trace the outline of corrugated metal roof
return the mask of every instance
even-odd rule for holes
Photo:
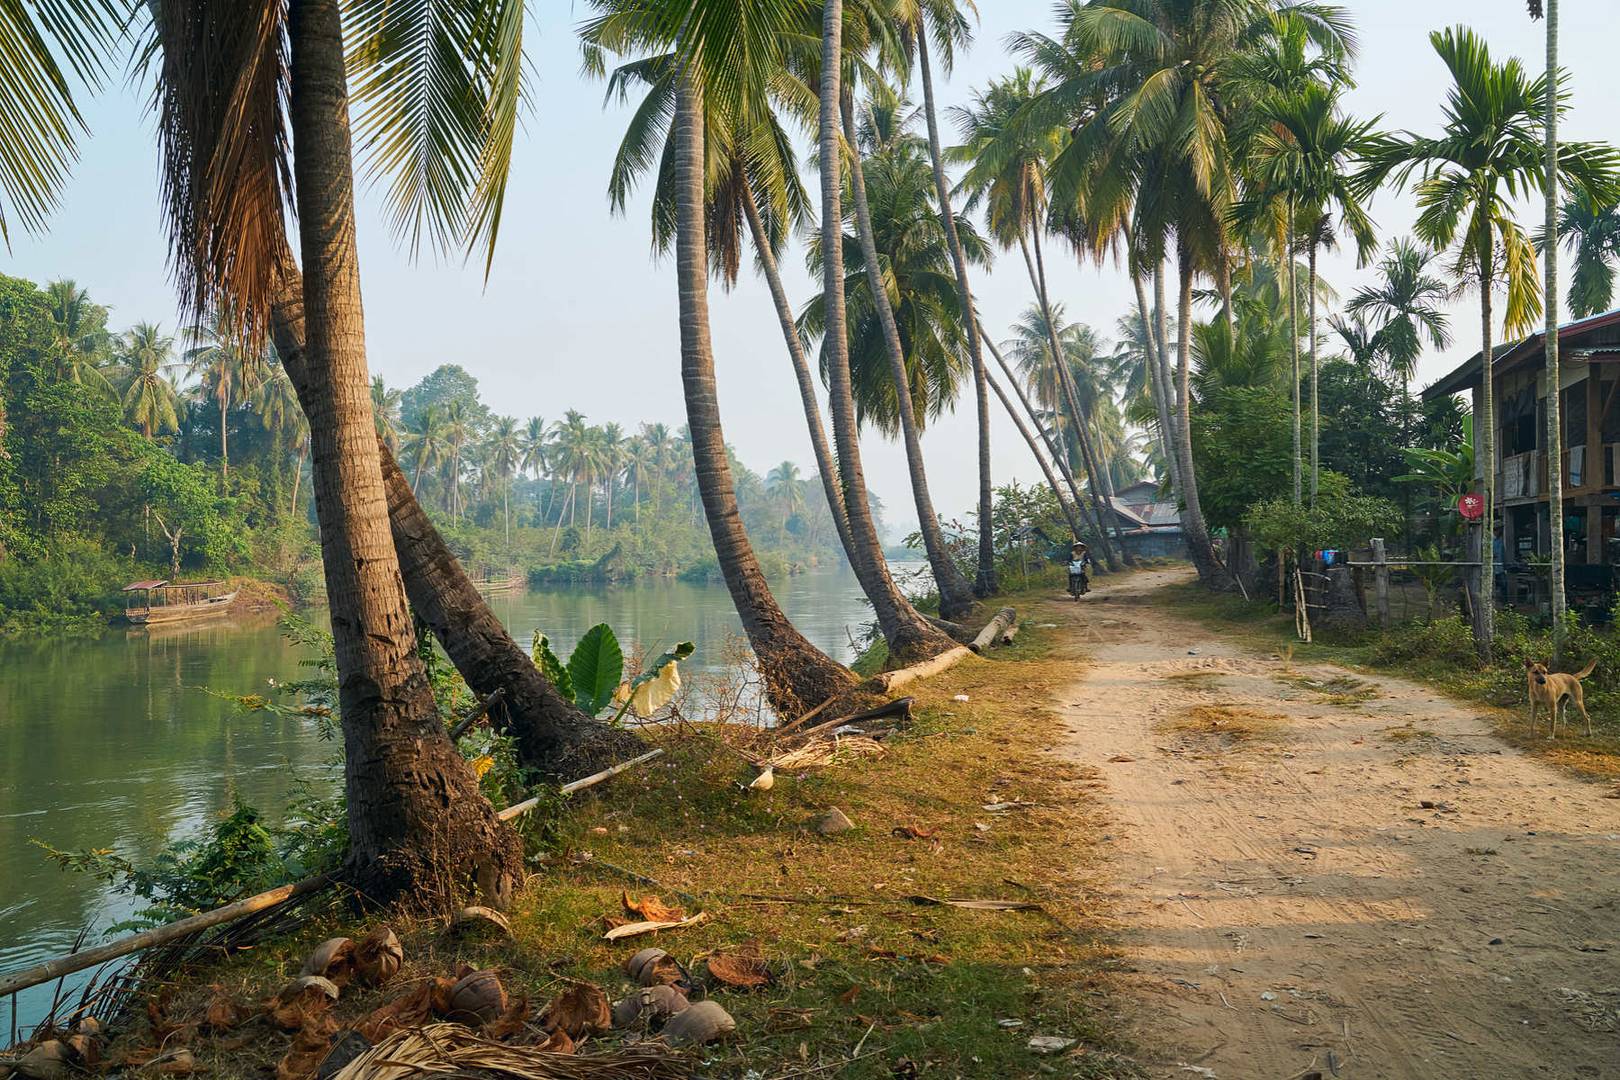
[[[1424,389],[1421,394],[1423,400],[1432,400],[1470,389],[1479,382],[1481,352],[1476,352],[1465,362]],[[1509,365],[1544,348],[1545,331],[1534,333],[1516,342],[1500,345],[1493,348],[1493,371]],[[1561,347],[1580,335],[1620,324],[1620,308],[1605,313],[1565,324],[1559,328],[1558,339]]]

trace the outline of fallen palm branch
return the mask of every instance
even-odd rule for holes
[[[416,1077],[478,1075],[516,1080],[660,1080],[690,1076],[691,1063],[653,1042],[590,1054],[569,1054],[490,1041],[459,1024],[443,1023],[416,1029],[398,1031],[353,1059],[333,1076],[333,1080],[405,1080]]]
[[[841,757],[879,757],[886,752],[878,741],[869,737],[857,735],[810,743],[771,758],[767,764],[772,768],[790,771],[828,765]]]

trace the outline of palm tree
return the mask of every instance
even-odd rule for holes
[[[123,393],[123,404],[126,416],[149,440],[162,431],[178,431],[177,392],[167,371],[172,366],[173,338],[163,334],[156,324],[141,322],[125,334],[120,359],[128,373],[128,382]]]
[[[948,640],[921,617],[899,591],[891,578],[873,520],[858,443],[858,429],[851,382],[841,234],[844,217],[842,206],[840,127],[844,7],[842,0],[828,0],[823,4],[821,61],[819,74],[818,151],[820,165],[822,273],[825,314],[824,362],[843,499],[850,525],[852,566],[871,602],[892,658],[901,661],[948,648]]]
[[[523,454],[523,443],[515,417],[501,416],[495,419],[486,447],[489,455],[489,466],[502,488],[503,510],[506,543],[510,546],[510,490],[512,478],[519,469]]]
[[[1575,254],[1575,265],[1568,293],[1571,314],[1577,319],[1586,318],[1609,310],[1612,303],[1615,275],[1614,263],[1620,256],[1620,204],[1610,203],[1594,207],[1583,199],[1569,198],[1562,205],[1557,226],[1557,234]]]
[[[215,401],[219,412],[221,481],[229,477],[229,410],[249,397],[266,375],[267,365],[264,355],[234,336],[228,313],[216,313],[191,331],[196,344],[183,354],[188,376],[198,379],[201,392]]]
[[[1280,198],[1286,201],[1291,224],[1298,209],[1304,211],[1303,227],[1308,266],[1308,306],[1307,327],[1310,363],[1311,411],[1310,495],[1313,507],[1319,490],[1320,458],[1320,409],[1317,306],[1317,259],[1324,242],[1332,242],[1331,214],[1336,207],[1341,223],[1357,241],[1358,265],[1364,264],[1375,244],[1375,232],[1350,175],[1349,166],[1369,143],[1373,125],[1340,116],[1337,105],[1340,89],[1309,80],[1293,92],[1268,95],[1256,111],[1259,129],[1249,145],[1246,166],[1257,190],[1233,208],[1238,221],[1255,221],[1263,206]]]
[[[474,439],[473,422],[463,401],[459,399],[452,399],[445,404],[443,412],[445,453],[443,463],[446,470],[448,509],[454,521],[459,523],[463,508],[461,488],[464,452]]]
[[[520,468],[538,480],[547,468],[547,454],[549,439],[546,423],[538,416],[528,420],[520,436]]]
[[[1347,313],[1372,319],[1381,355],[1402,384],[1403,396],[1409,396],[1409,384],[1426,341],[1436,350],[1450,347],[1449,317],[1440,306],[1449,299],[1451,291],[1443,281],[1426,270],[1435,256],[1404,236],[1390,243],[1385,257],[1379,262],[1377,283],[1357,289],[1346,305]]]
[[[783,461],[767,473],[765,482],[767,491],[773,495],[781,507],[779,535],[779,545],[784,544],[788,520],[795,514],[803,510],[805,485],[800,468],[792,461]]]
[[[413,495],[418,491],[423,472],[437,468],[447,455],[446,431],[443,410],[435,405],[422,410],[416,419],[415,426],[407,428],[403,437],[403,450],[414,462],[411,486]]]
[[[114,339],[107,327],[108,309],[91,301],[87,292],[71,280],[62,279],[47,283],[46,292],[51,328],[50,348],[57,379],[85,385],[110,394],[113,387],[103,369],[109,359]]]
[[[955,219],[940,137],[929,42],[931,36],[946,76],[950,75],[957,50],[971,42],[971,28],[963,11],[977,15],[974,0],[900,0],[893,9],[905,52],[914,53],[921,80],[929,151],[939,210],[952,260],[974,379],[978,437],[978,556],[974,592],[982,598],[998,591],[992,531],[993,498],[990,453],[989,393],[975,306],[968,271],[968,255]]]
[[[1062,38],[1032,40],[1028,52],[1052,82],[1026,109],[1025,122],[1071,126],[1074,133],[1051,164],[1052,204],[1079,213],[1089,237],[1107,237],[1129,226],[1128,241],[1134,265],[1158,267],[1173,251],[1179,276],[1175,438],[1184,507],[1183,526],[1191,555],[1204,581],[1223,580],[1199,500],[1190,433],[1193,286],[1201,271],[1226,280],[1227,216],[1236,191],[1231,142],[1236,102],[1224,92],[1235,61],[1274,31],[1270,3],[1255,0],[1072,0],[1060,12]],[[1339,10],[1306,3],[1293,5],[1313,42],[1345,42],[1349,31]],[[1156,336],[1168,351],[1168,327],[1161,325]]]
[[[829,699],[854,683],[850,673],[815,647],[792,626],[773,598],[739,517],[737,495],[721,427],[709,326],[707,285],[709,254],[705,192],[704,85],[690,72],[678,88],[675,120],[677,213],[676,259],[679,294],[682,379],[696,480],[718,562],[765,679],[771,701],[781,716]],[[744,102],[758,102],[757,91]]]
[[[854,123],[852,85],[846,84],[840,108],[842,128],[847,147],[850,204],[856,227],[856,249],[845,257],[856,256],[865,282],[866,312],[861,311],[858,302],[861,293],[845,293],[852,301],[851,333],[865,326],[870,345],[877,345],[872,360],[881,355],[887,363],[871,363],[860,343],[851,342],[851,357],[858,406],[862,397],[880,394],[895,402],[917,398],[916,378],[911,366],[920,351],[918,338],[904,341],[896,308],[904,299],[890,297],[889,280],[900,269],[894,265],[895,249],[889,249],[891,275],[884,275],[876,226],[866,186],[862,144]],[[896,408],[892,412],[904,445],[921,536],[939,594],[941,615],[954,620],[971,607],[974,593],[959,571],[946,544],[930,492],[921,447],[918,411]],[[910,195],[901,206],[902,225],[932,219],[927,202],[914,187],[896,183],[888,194]],[[914,143],[895,130],[888,140],[871,147],[890,159]],[[935,307],[941,315],[972,326],[958,293],[950,307]],[[876,386],[872,377],[874,370],[884,372],[883,387]],[[933,356],[947,360],[951,349],[934,349]],[[949,231],[940,237],[944,251],[948,258]],[[883,202],[882,177],[878,177],[879,202]],[[920,155],[913,155],[918,165],[923,165]]]
[[[1444,129],[1438,138],[1405,133],[1379,138],[1360,178],[1363,190],[1371,191],[1392,174],[1400,184],[1419,173],[1416,235],[1434,251],[1457,245],[1455,267],[1458,276],[1471,276],[1480,293],[1481,338],[1480,451],[1483,468],[1486,529],[1493,528],[1495,508],[1496,430],[1492,361],[1494,357],[1493,295],[1498,279],[1506,283],[1505,333],[1526,333],[1542,310],[1532,242],[1514,218],[1510,199],[1524,191],[1546,189],[1545,131],[1548,112],[1566,107],[1547,75],[1532,79],[1517,59],[1494,63],[1485,42],[1465,26],[1431,33],[1430,41],[1454,79],[1446,99]],[[1612,148],[1600,144],[1569,142],[1557,146],[1558,169],[1574,191],[1593,205],[1613,199],[1618,161]],[[1488,663],[1494,646],[1494,603],[1479,603],[1475,621],[1476,648]],[[1488,586],[1494,577],[1489,536],[1481,545],[1482,580]]]
[[[371,384],[371,395],[374,420],[377,434],[384,446],[396,453],[400,447],[402,418],[401,414],[402,390],[388,387],[381,375],[373,377]]]

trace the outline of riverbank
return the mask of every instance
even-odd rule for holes
[[[656,734],[667,756],[581,796],[537,836],[537,871],[511,910],[512,937],[454,942],[433,926],[400,927],[410,976],[447,974],[459,962],[497,969],[509,992],[541,1005],[574,980],[602,986],[614,999],[627,992],[622,963],[645,944],[667,949],[700,976],[713,952],[757,947],[769,983],[751,991],[719,988],[713,996],[737,1019],[737,1035],[704,1053],[703,1075],[728,1077],[792,1075],[1016,1077],[1049,1072],[1091,1077],[1135,1075],[1110,1004],[1116,965],[1100,875],[1105,845],[1089,778],[1078,777],[1042,749],[1055,743],[1052,701],[1083,665],[1074,640],[1027,621],[1013,646],[918,684],[915,723],[886,742],[886,752],[796,774],[780,773],[769,791],[746,790],[752,768],[715,745],[716,732],[686,725]],[[315,943],[338,931],[358,938],[367,928],[325,917],[298,934],[189,975],[162,1015],[179,1024],[214,996],[257,1003],[283,985]],[[261,1031],[211,1035],[186,1033],[197,1067],[226,1076],[260,1075],[288,1049],[288,1036]],[[707,919],[699,925],[614,943],[604,941],[605,918],[626,916],[625,902],[649,894]],[[336,1015],[348,1020],[399,994],[398,984],[383,991],[346,990]],[[113,1055],[150,1048],[156,1036],[143,1018],[110,1049]],[[816,825],[836,808],[853,826],[828,836]],[[936,901],[960,899],[998,901],[1005,910],[964,908]]]

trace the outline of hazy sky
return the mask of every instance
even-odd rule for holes
[[[413,264],[389,236],[374,196],[361,205],[360,238],[371,368],[395,385],[408,385],[443,362],[460,363],[475,375],[495,411],[551,419],[575,407],[596,421],[683,423],[673,280],[670,263],[651,259],[644,200],[623,217],[610,216],[604,194],[608,168],[628,111],[603,107],[603,87],[581,77],[573,29],[585,6],[537,0],[529,40],[536,78],[530,112],[515,155],[513,182],[493,275],[486,287],[480,266]],[[48,236],[18,237],[0,259],[4,272],[38,281],[71,276],[112,309],[115,327],[154,318],[173,329],[175,316],[156,201],[154,141],[142,94],[122,85],[85,109],[93,132]],[[1497,56],[1516,54],[1537,70],[1543,62],[1542,24],[1530,22],[1521,0],[1347,0],[1363,42],[1349,109],[1360,117],[1383,113],[1384,126],[1431,133],[1438,125],[1448,76],[1427,40],[1427,32],[1464,20],[1486,36]],[[767,290],[751,278],[729,295],[713,295],[714,335],[726,436],[749,465],[762,472],[786,457],[813,468],[798,397]],[[1573,78],[1573,111],[1563,130],[1569,138],[1620,138],[1610,117],[1620,94],[1620,68],[1611,49],[1620,14],[1612,0],[1563,4],[1563,59]],[[1048,0],[981,0],[978,39],[940,93],[946,107],[1014,65],[1003,44],[1011,30],[1052,27]],[[955,414],[939,420],[923,439],[931,485],[942,516],[958,516],[974,503],[973,404],[969,388]],[[1055,297],[1068,312],[1109,335],[1132,295],[1120,269],[1082,266],[1053,244],[1050,270]],[[1022,263],[1014,254],[974,283],[983,312],[1000,337],[1032,299]],[[870,434],[863,442],[869,482],[886,501],[896,527],[914,524],[901,447]],[[996,480],[1040,481],[1040,474],[1016,431],[993,401]],[[1477,348],[1477,318],[1465,300],[1455,316],[1458,341],[1449,354],[1424,357],[1419,382],[1428,382]],[[1372,207],[1384,238],[1401,234],[1414,216],[1409,194],[1384,193]],[[1321,272],[1344,296],[1369,277],[1347,256],[1328,255]],[[800,246],[784,260],[795,308],[812,294]],[[1538,225],[1540,208],[1527,206],[1524,221]]]

